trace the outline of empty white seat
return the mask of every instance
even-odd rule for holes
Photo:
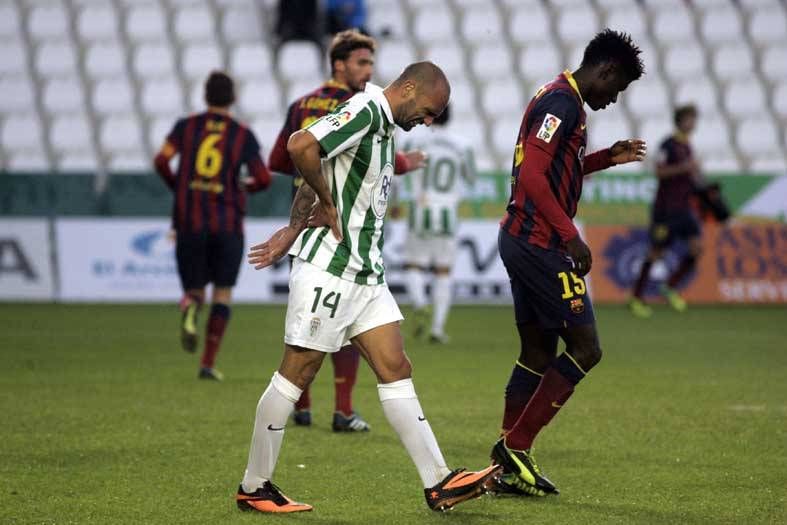
[[[40,124],[36,114],[30,113],[25,114],[13,115],[3,120],[0,135],[0,141],[3,145],[4,149],[9,150],[19,149],[20,150],[41,149],[42,145],[42,132]]]
[[[777,129],[771,118],[746,118],[739,122],[736,131],[736,141],[740,149],[748,156],[765,155],[772,154],[781,150]]]
[[[668,113],[670,109],[670,103],[667,88],[658,78],[652,79],[646,77],[638,81],[632,83],[622,95],[622,97],[632,114],[642,117],[648,117],[662,115]]]
[[[667,51],[664,62],[664,67],[665,71],[672,79],[677,81],[704,73],[705,63],[704,54],[700,46],[694,44],[684,43],[684,44],[671,46]]]
[[[764,8],[773,8],[780,7],[781,0],[737,0],[737,2],[741,7],[745,11],[751,13],[757,9]]]
[[[566,63],[566,68],[573,71],[579,67],[582,61],[584,55],[584,51],[586,47],[586,43],[575,43],[573,47],[568,51],[568,59]]]
[[[258,43],[243,44],[238,46],[232,50],[230,58],[230,68],[233,74],[237,77],[250,78],[271,77],[273,74],[271,68],[271,57],[267,48]]]
[[[451,88],[450,103],[452,115],[462,114],[466,115],[478,113],[475,97],[475,92],[471,83],[462,78],[457,78],[451,81]]]
[[[617,141],[627,139],[633,136],[631,125],[622,112],[618,111],[604,111],[591,114],[593,120],[587,123],[588,141],[588,152],[592,152],[600,149],[609,147]]]
[[[486,130],[482,119],[478,114],[462,118],[458,115],[450,119],[446,128],[448,132],[463,137],[468,143],[473,145],[477,154],[486,149]],[[515,141],[516,131],[514,131],[512,137],[512,143],[511,148],[513,153],[513,146]]]
[[[652,26],[655,39],[660,42],[668,42],[672,44],[693,39],[694,31],[692,16],[685,7],[679,7],[680,3],[675,5],[665,6],[656,13],[654,22]]]
[[[214,29],[214,17],[210,9],[204,6],[196,5],[178,9],[174,18],[174,27],[177,38],[182,41],[198,41],[213,40],[215,36]]]
[[[638,136],[646,141],[648,147],[650,160],[654,159],[662,142],[672,131],[673,127],[671,115],[665,112],[663,115],[644,119],[640,121],[638,132]]]
[[[700,31],[706,42],[712,45],[724,42],[740,42],[743,37],[743,30],[741,26],[741,19],[740,15],[734,7],[728,4],[720,7],[716,7],[708,10],[702,18],[700,25]]]
[[[100,113],[120,113],[129,111],[132,107],[133,102],[131,89],[127,79],[123,78],[103,80],[95,85],[93,93],[93,105],[96,111]]]
[[[761,64],[761,71],[771,80],[787,79],[787,45],[782,44],[769,47],[763,52]]]
[[[137,75],[148,78],[153,77],[169,77],[175,75],[175,66],[173,54],[171,47],[167,45],[155,43],[149,43],[138,46],[135,51],[133,58],[133,67]]]
[[[56,162],[56,169],[60,172],[93,172],[98,169],[98,162],[94,151],[91,149],[80,151],[68,151],[59,156]]]
[[[773,107],[777,115],[782,121],[783,124],[787,125],[787,82],[783,82],[774,89],[772,100]]]
[[[27,76],[18,76],[14,77],[0,76],[0,93],[3,93],[0,97],[0,113],[9,113],[18,112],[27,113],[35,111],[34,96],[33,86]]]
[[[0,6],[0,38],[4,39],[17,39],[20,35],[20,29],[21,21],[15,5],[11,2],[7,2]]]
[[[282,122],[268,118],[258,118],[251,123],[251,128],[255,135],[261,147],[261,156],[266,160],[272,149],[275,144],[276,140],[281,129]]]
[[[234,43],[246,42],[253,43],[261,43],[264,41],[263,34],[263,28],[258,9],[255,7],[250,8],[231,8],[226,10],[221,19],[222,34],[227,42]]]
[[[141,103],[142,109],[146,112],[152,114],[163,114],[175,112],[181,112],[183,109],[183,95],[179,84],[172,78],[156,80],[146,82],[142,90]]]
[[[315,79],[323,77],[321,67],[322,59],[319,48],[315,44],[308,42],[290,41],[283,44],[279,51],[278,62],[280,71],[286,79],[299,79],[308,78]]]
[[[559,52],[551,43],[545,42],[525,46],[520,54],[520,70],[527,79],[535,83],[540,85],[550,81],[556,77],[564,68]]]
[[[101,124],[99,138],[102,148],[106,151],[132,151],[141,149],[141,129],[138,121],[135,115],[129,114],[107,117]]]
[[[51,168],[48,158],[40,144],[32,149],[12,152],[7,161],[6,166],[7,170],[20,172],[29,171],[33,171],[38,172],[47,170]]]
[[[450,10],[444,7],[427,7],[418,10],[415,16],[415,21],[413,29],[417,39],[424,43],[430,44],[438,42],[448,42],[455,41],[456,37],[453,16]]]
[[[169,134],[173,130],[175,123],[183,116],[177,113],[172,113],[168,115],[158,116],[152,119],[148,127],[148,137],[151,149],[157,151],[159,147],[163,144]]]
[[[766,155],[758,155],[751,159],[750,158],[749,170],[756,173],[766,173],[778,175],[782,175],[787,169],[787,164],[782,153],[778,151],[775,151]]]
[[[455,76],[466,75],[466,70],[463,52],[461,48],[453,44],[447,43],[435,45],[427,49],[425,53],[425,59],[430,60],[440,67],[448,77],[449,79]]]
[[[719,107],[717,95],[714,83],[705,76],[691,79],[687,79],[678,85],[675,94],[675,99],[677,104],[694,104],[701,114],[718,111]]]
[[[62,41],[60,42],[47,42],[39,47],[36,56],[36,66],[40,74],[44,76],[71,75],[77,74],[76,65],[76,60],[74,51],[68,41]]]
[[[27,49],[19,39],[12,39],[4,42],[2,50],[2,58],[0,61],[0,75],[19,75],[25,73],[27,68],[26,57],[27,53]]]
[[[499,42],[502,31],[502,23],[498,12],[492,3],[485,5],[479,5],[470,9],[465,10],[462,17],[461,29],[465,40],[471,43],[490,42]]]
[[[54,79],[47,82],[43,91],[43,99],[44,107],[51,113],[60,113],[81,111],[84,107],[83,88],[80,82],[74,77],[70,78]]]
[[[524,104],[522,90],[520,85],[512,79],[506,80],[501,79],[487,84],[481,91],[482,95],[482,105],[488,115],[498,116],[502,115],[511,114],[521,116],[524,111]]]
[[[511,114],[494,122],[492,133],[492,140],[493,146],[499,157],[509,160],[513,158],[514,151],[517,141],[519,129],[521,122],[521,115],[515,115]],[[482,125],[479,121],[478,126]]]
[[[749,20],[749,33],[754,42],[760,45],[776,43],[784,43],[787,39],[787,17],[782,6],[769,7],[771,8],[758,9],[753,12]]]
[[[239,93],[239,106],[245,114],[256,116],[264,114],[270,114],[278,112],[281,105],[281,95],[278,83],[271,79],[262,79],[245,82],[240,86]],[[295,96],[302,96],[306,94],[305,92]],[[312,89],[317,87],[315,84]]]
[[[377,1],[367,3],[368,9],[368,20],[367,25],[372,34],[379,35],[387,35],[391,37],[401,39],[406,37],[409,31],[407,25],[399,0],[375,0]]]
[[[696,131],[692,137],[692,144],[699,154],[700,158],[704,158],[717,153],[731,150],[729,127],[727,121],[718,115],[710,113],[699,115]]]
[[[130,6],[127,12],[126,23],[126,29],[130,38],[135,41],[162,41],[167,38],[165,28],[167,18],[164,12],[161,8],[158,3]]]
[[[728,113],[736,118],[742,118],[750,116],[757,116],[767,113],[765,94],[762,86],[760,82],[756,80],[745,80],[731,83],[726,88],[724,94],[724,105]]]
[[[375,73],[387,81],[392,80],[398,76],[405,67],[416,60],[416,55],[412,46],[409,41],[395,41],[385,40],[381,42],[376,54],[375,67]]]
[[[705,156],[702,160],[702,167],[703,171],[708,173],[719,172],[740,172],[743,168],[737,155],[728,151],[718,151],[711,155]]]
[[[595,11],[589,4],[584,3],[574,8],[560,11],[558,20],[557,29],[559,35],[564,42],[573,43],[581,43],[585,45],[597,32],[599,28],[599,22]]]
[[[124,51],[120,46],[115,43],[110,43],[103,42],[92,44],[87,50],[85,60],[85,67],[88,74],[93,78],[101,78],[121,76],[126,74],[126,59]]]
[[[472,69],[481,80],[508,79],[513,78],[513,62],[508,46],[497,44],[487,44],[476,48],[472,56]]]
[[[554,43],[554,35],[552,34],[549,14],[545,10],[541,3],[521,8],[515,8],[509,20],[509,32],[514,42],[520,45],[536,42]]]
[[[222,58],[218,48],[212,45],[206,44],[195,44],[185,48],[182,57],[182,66],[183,72],[190,80],[199,79],[205,79],[212,71],[223,69]]]
[[[196,81],[192,83],[188,93],[188,102],[187,106],[189,112],[199,112],[207,110],[207,103],[205,100],[205,91],[204,82],[200,81]]]
[[[115,172],[141,172],[150,170],[151,162],[140,148],[139,150],[129,151],[113,154],[110,158],[108,165],[109,170]]]
[[[724,81],[736,79],[744,79],[752,76],[754,68],[754,63],[749,46],[744,46],[737,44],[731,44],[719,47],[714,54],[713,59],[714,70],[718,78]]]
[[[647,33],[647,26],[643,11],[638,6],[638,2],[628,2],[629,6],[625,8],[617,7],[609,12],[605,22],[606,26],[614,30],[624,31],[632,35],[633,39],[638,43],[640,38]]]
[[[84,40],[90,41],[97,40],[113,40],[117,38],[118,30],[118,17],[110,2],[103,4],[92,5],[88,7],[84,7],[80,10],[77,21],[77,27],[79,36]]]
[[[288,105],[295,100],[313,92],[320,85],[314,83],[314,80],[310,79],[299,79],[299,80],[289,83],[286,94],[286,104]]]
[[[65,115],[55,118],[51,124],[50,133],[50,142],[52,146],[57,152],[71,151],[84,151],[92,148],[91,129],[83,113]]]
[[[33,6],[29,14],[28,25],[31,36],[37,40],[60,40],[68,37],[68,16],[65,10],[61,5],[54,3],[45,3],[45,4]]]

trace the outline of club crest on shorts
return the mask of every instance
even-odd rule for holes
[[[321,325],[321,321],[319,317],[315,317],[311,319],[310,324],[310,337],[315,337]]]
[[[562,122],[563,121],[550,113],[547,113],[537,134],[536,137],[548,143],[551,142],[552,138]]]
[[[573,314],[580,314],[584,311],[585,307],[582,298],[577,298],[570,301],[570,309]]]

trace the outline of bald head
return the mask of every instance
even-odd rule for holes
[[[406,131],[419,124],[431,125],[432,121],[443,112],[448,103],[450,95],[450,85],[443,71],[434,63],[426,61],[409,64],[396,80],[385,89],[396,123]]]

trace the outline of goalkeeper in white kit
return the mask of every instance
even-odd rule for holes
[[[408,228],[404,260],[408,292],[414,309],[415,335],[420,337],[425,335],[429,328],[429,340],[433,343],[446,343],[448,339],[444,329],[453,296],[451,273],[456,254],[457,210],[462,198],[472,187],[476,178],[476,169],[471,145],[461,137],[451,133],[446,127],[449,117],[450,106],[427,128],[414,130],[407,138],[407,147],[421,150],[428,156],[425,167],[407,174],[413,198],[409,209]],[[433,274],[431,290],[431,307],[427,304],[426,281],[429,274]],[[427,328],[431,311],[431,327]]]

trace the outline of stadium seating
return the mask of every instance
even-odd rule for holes
[[[587,40],[602,26],[629,31],[642,47],[647,75],[619,98],[622,103],[603,113],[589,112],[590,149],[627,134],[644,136],[651,144],[651,151],[670,129],[672,104],[695,102],[702,115],[695,141],[706,168],[734,170],[784,170],[787,148],[787,4],[780,0],[368,0],[368,27],[378,39],[375,82],[386,84],[413,60],[430,59],[442,66],[453,83],[454,129],[477,145],[479,168],[507,168],[521,113],[536,88],[567,67],[577,67]],[[316,87],[327,75],[326,61],[313,43],[287,42],[276,52],[272,35],[276,17],[274,0],[115,0],[18,0],[0,3],[0,163],[3,169],[149,169],[150,159],[178,116],[204,107],[202,82],[211,69],[226,68],[237,78],[237,113],[251,124],[267,152],[273,144],[289,101]]]

